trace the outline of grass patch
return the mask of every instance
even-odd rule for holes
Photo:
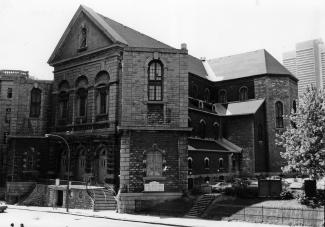
[[[249,199],[237,198],[233,200],[226,200],[215,203],[209,208],[205,214],[205,217],[209,219],[220,220],[236,220],[249,222],[253,222],[292,225],[317,225],[323,222],[323,209],[315,209],[302,205],[295,199],[289,200],[270,200],[259,198]]]

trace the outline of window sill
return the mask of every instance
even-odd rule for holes
[[[162,176],[147,176],[142,178],[146,181],[153,181],[151,180],[161,181],[166,180],[166,177]]]
[[[164,101],[160,100],[161,101],[147,100],[149,101],[144,101],[145,104],[164,104],[168,102]]]

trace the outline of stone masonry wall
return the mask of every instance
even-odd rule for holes
[[[280,100],[283,104],[283,108],[284,116],[289,114],[291,110],[292,106],[292,102],[297,99],[297,83],[291,77],[285,76],[279,76],[271,75],[273,76],[268,76],[256,78],[254,82],[255,84],[255,92],[256,98],[265,98],[266,108],[266,117],[267,131],[268,141],[269,163],[269,172],[280,172],[283,165],[283,160],[280,156],[280,152],[285,150],[281,147],[277,146],[275,143],[275,138],[276,133],[281,133],[290,123],[288,119],[284,117],[284,129],[277,129],[275,126],[276,122],[275,107],[275,103]]]
[[[226,130],[224,133],[224,137],[230,141],[243,149],[242,153],[241,172],[244,174],[253,174],[255,171],[255,163],[254,144],[255,140],[254,139],[254,120],[253,116],[235,116],[237,117],[227,118],[226,120],[224,129]]]

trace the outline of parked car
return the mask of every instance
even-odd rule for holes
[[[5,202],[1,202],[0,200],[0,211],[1,213],[5,211],[7,208],[7,206]]]
[[[223,182],[219,182],[211,186],[212,188],[212,192],[222,192],[227,188],[231,188],[232,186],[232,184],[230,183]]]

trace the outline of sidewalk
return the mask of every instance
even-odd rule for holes
[[[136,222],[161,225],[171,226],[186,227],[210,227],[218,225],[219,226],[235,227],[239,226],[246,227],[262,227],[269,226],[280,227],[280,225],[276,225],[256,223],[236,222],[219,221],[199,219],[186,218],[163,217],[144,215],[122,214],[117,213],[114,211],[97,211],[77,209],[70,209],[69,212],[70,215],[74,215],[90,217],[99,218],[103,218],[121,221]],[[53,213],[58,213],[67,214],[65,208],[39,207],[28,206],[24,206],[8,205],[8,210],[12,209],[21,210],[25,210],[42,212]]]

